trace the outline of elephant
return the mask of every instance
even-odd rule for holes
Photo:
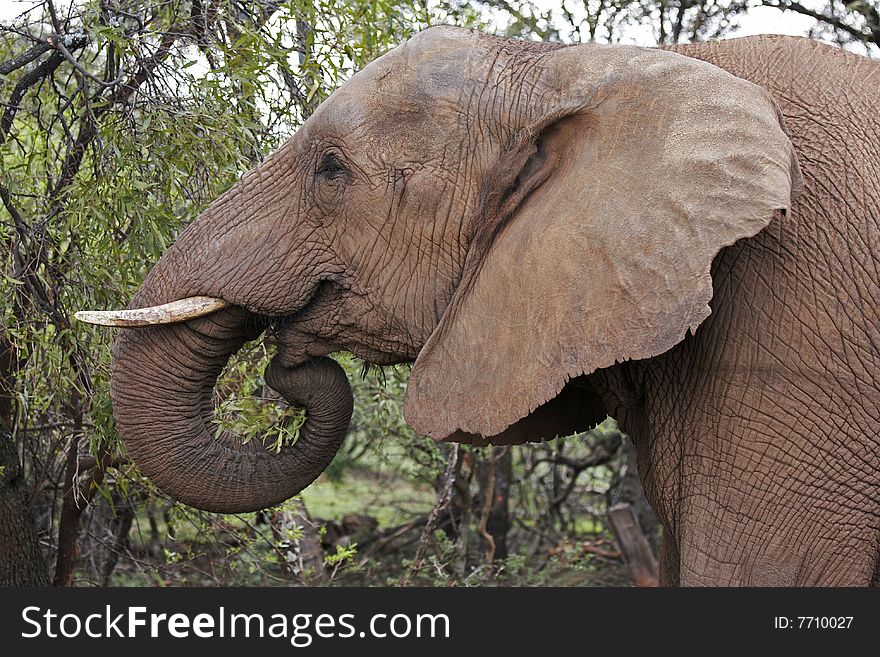
[[[111,392],[115,422],[133,460],[161,489],[187,504],[212,511],[241,512],[277,504],[308,486],[327,466],[345,437],[353,406],[347,376],[328,354],[344,349],[377,366],[414,362],[404,402],[404,419],[422,436],[475,444],[520,444],[588,430],[611,415],[635,442],[640,477],[661,522],[660,575],[662,585],[869,585],[877,564],[880,535],[880,404],[880,63],[806,38],[761,36],[661,48],[597,44],[559,45],[504,38],[462,28],[431,26],[370,63],[338,88],[287,141],[214,202],[178,236],[146,277],[126,310],[89,314],[86,318],[121,327],[112,347]],[[230,355],[265,332],[278,344],[265,381],[309,414],[298,440],[278,453],[210,430],[213,385]]]

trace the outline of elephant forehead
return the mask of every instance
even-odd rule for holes
[[[328,137],[346,143],[353,149],[366,149],[371,156],[415,156],[448,151],[449,145],[460,144],[468,128],[457,102],[440,100],[402,89],[381,88],[353,80],[340,88],[323,104],[309,121],[309,131],[313,139]]]
[[[423,33],[395,48],[370,63],[352,77],[346,85],[362,85],[381,93],[399,94],[416,102],[423,102],[429,99],[442,100],[460,100],[463,87],[470,81],[485,80],[485,73],[494,58],[486,41],[474,41],[470,33],[447,33],[441,31],[446,38],[440,39],[425,39]]]
[[[330,137],[355,146],[370,149],[370,155],[392,154],[409,159],[424,159],[417,156],[445,157],[464,142],[467,132],[475,129],[474,123],[479,118],[469,114],[469,107],[480,94],[478,87],[486,82],[486,68],[490,60],[485,50],[475,47],[472,38],[460,38],[469,35],[439,31],[440,39],[415,39],[396,48],[370,63],[335,91],[318,109],[308,123],[317,137]]]
[[[342,96],[351,95],[364,101],[364,105],[374,104],[383,108],[399,108],[401,112],[430,114],[434,104],[460,106],[463,99],[473,92],[475,85],[484,84],[494,58],[488,47],[488,42],[474,40],[469,32],[428,31],[445,37],[441,39],[426,39],[423,33],[386,53],[368,64],[339,88]]]

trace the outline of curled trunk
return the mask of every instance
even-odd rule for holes
[[[313,482],[330,463],[346,435],[352,411],[352,394],[342,367],[325,356],[294,368],[285,368],[276,357],[266,370],[266,381],[292,405],[305,407],[308,417],[296,442],[277,453],[269,452],[258,440],[243,444],[238,437],[226,433],[215,439],[211,423],[213,412],[212,393],[216,380],[230,356],[261,331],[246,311],[234,307],[187,323],[121,331],[114,346],[111,391],[117,425],[131,456],[145,475],[165,492],[186,504],[213,512],[246,512],[275,505],[294,495]]]

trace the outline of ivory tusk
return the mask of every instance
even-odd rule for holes
[[[228,306],[228,302],[221,299],[210,297],[199,296],[186,298],[161,305],[145,308],[109,311],[78,311],[73,316],[78,320],[93,324],[118,327],[138,327],[176,323],[204,316],[218,311]]]

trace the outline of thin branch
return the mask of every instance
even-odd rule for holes
[[[53,188],[50,196],[54,199],[53,215],[58,209],[57,204],[61,191],[71,183],[79,170],[81,162],[87,148],[98,134],[97,119],[115,105],[125,103],[153,73],[169,55],[173,46],[183,33],[169,31],[163,37],[156,51],[148,61],[142,63],[138,70],[124,84],[117,86],[107,103],[100,106],[90,113],[85,114],[82,118],[80,131],[76,140],[67,151],[58,180]]]
[[[762,0],[763,5],[784,11],[789,10],[812,18],[820,22],[825,23],[856,38],[864,43],[873,43],[880,46],[880,14],[878,14],[878,20],[873,26],[868,19],[867,25],[867,32],[844,22],[838,17],[813,10],[806,7],[798,2],[789,0]],[[867,20],[870,16],[863,13]]]
[[[483,504],[478,531],[485,542],[487,546],[485,560],[487,564],[492,564],[495,557],[496,545],[494,537],[488,530],[488,522],[495,501],[496,469],[497,464],[505,455],[509,449],[509,445],[501,448],[492,448],[487,468],[486,481]]]
[[[50,57],[20,79],[13,90],[0,123],[0,144],[4,143],[10,131],[15,115],[19,108],[22,99],[29,89],[45,78],[51,76],[64,60],[63,53],[56,52]],[[71,48],[76,49],[82,47],[87,43],[87,39],[78,39],[71,44]]]
[[[114,80],[106,81],[86,70],[72,54],[63,43],[63,38],[50,37],[47,41],[54,48],[61,53],[64,58],[69,62],[77,72],[104,88],[115,86],[123,81],[126,76],[120,76]]]
[[[442,486],[438,494],[436,503],[430,514],[420,539],[416,554],[409,573],[410,578],[416,576],[423,569],[427,551],[442,512],[449,506],[455,481],[459,454],[459,444],[455,442],[452,446],[442,480]]]
[[[58,17],[57,12],[55,8],[53,0],[46,0],[46,4],[50,17],[53,27],[56,32],[60,33],[63,31],[61,23]]]
[[[99,467],[103,469],[114,467],[118,468],[119,466],[126,465],[132,462],[126,457],[119,456],[107,459],[102,462],[90,455],[86,456],[80,457],[78,461],[78,470],[82,472]]]

